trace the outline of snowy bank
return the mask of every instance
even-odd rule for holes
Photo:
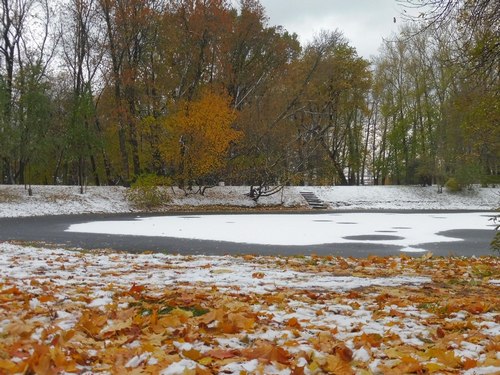
[[[398,210],[467,210],[488,211],[500,206],[500,188],[477,188],[459,193],[437,192],[435,187],[406,186],[357,186],[313,187],[287,187],[281,192],[269,197],[263,197],[256,203],[245,194],[249,192],[248,186],[219,186],[207,190],[204,196],[195,194],[185,195],[180,189],[168,189],[171,200],[160,210],[179,210],[193,208],[210,207],[214,209],[225,207],[230,208],[255,208],[276,207],[310,209],[300,192],[311,192],[326,203],[329,209],[356,210],[373,210],[377,209]],[[84,194],[80,195],[78,186],[33,186],[33,196],[29,196],[23,186],[0,185],[0,217],[11,217],[91,213],[119,213],[136,211],[126,199],[126,187],[87,187]]]

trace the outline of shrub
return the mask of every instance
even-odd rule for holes
[[[499,215],[497,216],[496,216],[492,219],[495,224],[497,224],[496,228],[496,232],[494,237],[491,243],[491,247],[492,249],[500,254],[500,215]],[[496,210],[499,211],[500,211],[500,209]]]
[[[497,231],[495,235],[493,241],[492,239],[491,246],[492,250],[493,250],[499,253],[500,255],[500,230],[499,232],[497,227]]]
[[[162,207],[171,200],[166,190],[167,186],[171,186],[171,180],[165,177],[156,176],[156,175],[149,174],[139,176],[136,181],[132,184],[131,188],[127,191],[126,196],[135,208],[146,210],[149,210]]]
[[[496,186],[500,185],[500,175],[483,175],[481,179],[481,183],[482,187],[496,187]]]
[[[479,183],[482,178],[481,168],[477,162],[472,162],[468,161],[470,162],[465,162],[460,164],[456,169],[454,176],[456,179],[460,188],[460,189],[467,188],[468,190],[472,190],[474,184]]]
[[[9,191],[7,186],[3,186],[5,187],[0,187],[0,202],[3,203],[10,203],[17,202],[20,200],[20,196],[13,191]]]
[[[462,190],[462,188],[460,184],[458,182],[456,178],[449,178],[445,184],[446,189],[450,192],[458,192]]]

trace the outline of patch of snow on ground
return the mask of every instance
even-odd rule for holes
[[[455,193],[451,193],[444,189],[442,193],[438,193],[435,186],[428,187],[416,186],[391,186],[351,186],[315,187],[311,189],[315,194],[332,208],[347,209],[383,209],[408,210],[412,209],[439,210],[489,210],[497,208],[500,204],[500,188],[488,188],[476,187],[472,190]]]
[[[79,193],[79,186],[32,186],[33,194],[30,198],[23,186],[0,185],[0,217],[16,217],[50,215],[76,214],[89,213],[113,213],[130,212],[130,207],[125,198],[125,188],[108,186],[102,187],[86,187],[83,195]]]

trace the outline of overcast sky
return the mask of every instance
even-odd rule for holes
[[[321,30],[332,30],[339,29],[348,38],[350,45],[356,48],[358,54],[366,58],[377,54],[378,49],[382,42],[382,37],[389,37],[392,33],[397,31],[398,26],[402,23],[399,16],[402,9],[396,0],[261,0],[261,4],[265,7],[269,20],[269,25],[282,25],[287,31],[297,33],[302,44],[312,40],[313,36]],[[396,17],[396,23],[392,20]]]

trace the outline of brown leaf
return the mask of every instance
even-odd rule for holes
[[[23,293],[22,291],[17,288],[17,286],[15,286],[10,288],[1,290],[0,288],[0,294],[15,295],[22,295]]]
[[[108,338],[113,335],[115,335],[119,332],[123,330],[128,329],[132,326],[133,321],[131,317],[125,321],[119,321],[115,322],[110,326],[104,328],[100,333]]]
[[[464,362],[463,363],[463,368],[466,370],[468,370],[476,367],[477,365],[477,360],[469,358],[466,358]]]
[[[326,359],[326,363],[323,367],[324,370],[328,371],[329,374],[338,375],[349,375],[354,374],[352,367],[349,363],[345,361],[338,355],[328,355]]]
[[[280,347],[270,343],[266,342],[260,342],[254,347],[242,350],[241,354],[248,359],[261,359],[269,361],[272,361],[284,364],[289,364],[289,360],[291,356],[286,350]]]
[[[302,367],[296,366],[292,368],[291,375],[304,375],[305,373],[305,367]]]
[[[214,373],[208,369],[197,366],[195,370],[195,374],[198,375],[211,375]]]
[[[53,372],[51,369],[51,357],[50,352],[48,347],[44,345],[34,345],[34,351],[33,355],[31,359],[31,366],[33,370],[36,374],[52,374]]]
[[[98,335],[100,333],[101,329],[107,321],[107,317],[104,315],[100,315],[96,313],[89,311],[85,311],[82,315],[77,325],[79,327],[88,334],[93,337]]]
[[[202,356],[202,355],[199,350],[194,349],[190,349],[192,350],[186,350],[182,351],[182,355],[191,360],[195,361],[199,360]]]
[[[348,362],[352,361],[352,357],[353,353],[351,349],[346,346],[345,344],[341,343],[335,347],[335,354],[337,355],[343,360],[347,362]]]
[[[439,338],[443,338],[445,335],[445,331],[440,327],[438,327],[436,331],[437,337]]]
[[[360,336],[356,336],[354,339],[354,344],[355,348],[359,348],[363,346],[366,346],[370,348],[375,347],[380,347],[383,338],[380,334],[370,333],[368,334],[364,333]]]
[[[129,290],[128,293],[133,296],[141,295],[144,292],[145,288],[143,285],[136,285],[135,282]]]
[[[221,309],[214,309],[203,315],[197,318],[199,322],[207,325],[217,320],[218,321],[223,321],[224,315],[224,311]]]
[[[337,340],[328,332],[320,332],[318,336],[318,337],[310,339],[313,344],[315,349],[321,351],[325,353],[334,354],[334,350],[336,345],[337,345]]]
[[[234,333],[238,333],[244,330],[252,330],[256,320],[252,317],[248,317],[241,313],[229,313],[224,319],[221,325],[221,330],[225,333],[231,334]]]
[[[287,327],[295,328],[300,329],[301,327],[301,326],[297,318],[295,317],[293,317],[287,321],[286,324]]]
[[[232,349],[213,349],[209,351],[204,353],[204,355],[218,359],[223,359],[232,358],[238,355],[238,352]]]

